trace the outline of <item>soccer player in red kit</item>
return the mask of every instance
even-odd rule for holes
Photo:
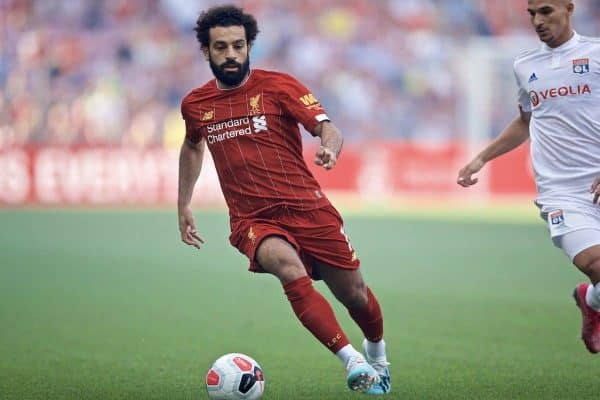
[[[270,273],[278,278],[297,318],[324,346],[339,357],[345,367],[347,384],[352,389],[374,394],[388,393],[391,387],[383,333],[383,318],[377,299],[363,281],[357,256],[344,231],[342,218],[323,193],[303,159],[299,122],[313,135],[320,138],[321,143],[314,162],[328,170],[334,167],[342,147],[342,136],[313,94],[292,76],[281,73],[249,68],[249,54],[259,29],[254,17],[233,6],[218,6],[203,12],[197,20],[196,35],[215,78],[186,96],[181,107],[186,126],[186,136],[180,152],[178,205],[179,227],[183,242],[199,248],[203,240],[197,231],[190,205],[193,189],[201,169],[204,150],[207,144],[214,160],[221,187],[229,209],[232,245],[249,258],[251,271]],[[364,333],[363,355],[352,346],[339,324],[329,303],[313,286],[311,278],[323,280]]]

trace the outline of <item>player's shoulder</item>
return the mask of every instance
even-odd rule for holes
[[[204,102],[217,94],[216,87],[214,79],[201,86],[193,89],[188,94],[184,96],[182,100],[181,105],[182,110],[185,110],[190,105]]]
[[[579,38],[579,43],[582,45],[588,46],[592,46],[596,49],[600,49],[600,37],[596,37],[586,36],[581,35]]]
[[[215,81],[214,79],[205,83],[203,86],[192,89],[183,99],[184,103],[186,101],[202,100],[203,99],[209,98],[217,93]]]
[[[279,71],[269,70],[257,69],[253,69],[253,73],[256,79],[263,80],[275,79],[279,82],[284,81],[290,81],[297,82],[298,80],[291,74]]]
[[[580,42],[600,44],[600,37],[596,37],[580,35]]]
[[[541,54],[541,50],[538,46],[538,48],[529,49],[521,51],[514,59],[514,67],[515,69],[521,64],[525,62],[535,60],[535,58]]]

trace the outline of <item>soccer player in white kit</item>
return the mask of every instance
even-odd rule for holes
[[[572,29],[571,22],[574,7],[573,0],[528,0],[528,9],[533,27],[543,43],[539,48],[519,54],[514,63],[514,71],[518,87],[520,114],[501,131],[500,135],[459,171],[457,183],[467,188],[478,181],[473,176],[489,161],[517,147],[530,138],[530,149],[538,195],[536,201],[542,216],[546,220],[553,241],[589,279],[591,283],[582,283],[575,288],[573,295],[582,315],[582,338],[588,350],[593,353],[600,352],[600,212],[599,206],[600,190],[600,39],[581,36]]]

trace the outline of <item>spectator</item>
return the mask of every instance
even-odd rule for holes
[[[187,88],[196,86],[210,78],[210,71],[194,60],[201,55],[190,34],[194,21],[189,12],[189,2],[178,0],[118,0],[66,2],[55,0],[4,0],[0,7],[0,146],[29,143],[130,145],[143,147],[171,143],[176,124],[171,118]],[[348,140],[371,138],[440,141],[461,137],[461,128],[454,123],[460,89],[455,78],[455,57],[463,51],[465,36],[493,36],[522,34],[528,26],[526,9],[521,0],[496,1],[492,0],[414,0],[402,2],[402,7],[397,1],[341,0],[316,1],[247,0],[242,4],[263,21],[263,39],[253,50],[253,63],[264,68],[288,71],[314,89],[318,98],[334,107],[329,110]],[[600,0],[579,0],[576,24],[588,35],[600,34]],[[375,130],[369,125],[367,115],[376,118],[380,128]],[[204,0],[197,10],[219,2]],[[319,62],[325,53],[332,62]],[[497,111],[499,119],[504,111]]]

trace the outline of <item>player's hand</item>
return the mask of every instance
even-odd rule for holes
[[[321,145],[316,153],[315,160],[315,164],[323,167],[327,170],[332,169],[335,165],[337,161],[336,155],[334,151]]]
[[[594,204],[600,205],[600,177],[597,177],[594,181],[590,189],[590,194],[591,192],[594,196],[593,201]]]
[[[460,186],[467,187],[472,186],[478,182],[478,178],[473,177],[472,175],[480,171],[483,166],[484,166],[484,162],[477,158],[469,163],[459,171],[457,182]]]
[[[179,219],[179,228],[181,236],[181,240],[185,243],[200,249],[200,244],[204,244],[204,239],[198,235],[195,224],[194,218],[191,209],[188,207],[184,207],[186,208],[179,209],[178,215]]]

